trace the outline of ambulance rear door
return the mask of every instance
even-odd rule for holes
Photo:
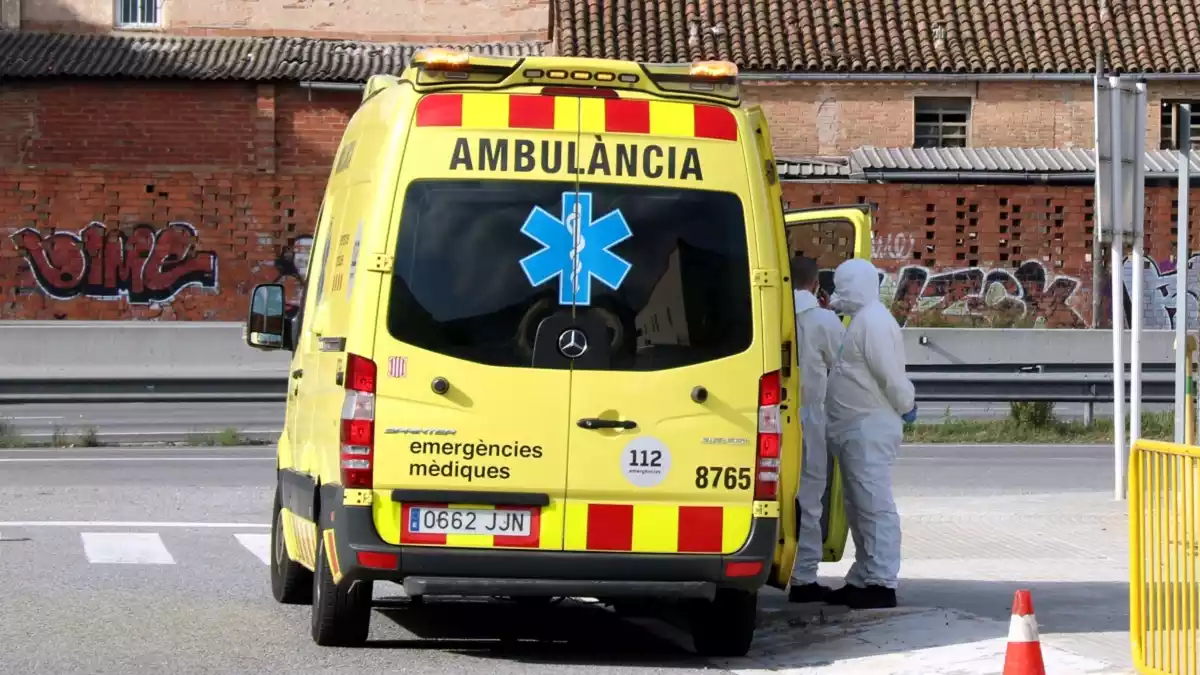
[[[563,338],[564,355],[573,357],[565,550],[644,554],[716,555],[737,552],[750,536],[756,488],[756,436],[761,382],[769,353],[778,354],[777,338],[764,331],[763,308],[769,293],[777,305],[778,285],[768,290],[751,284],[757,264],[755,219],[738,121],[731,109],[713,104],[638,98],[622,94],[620,99],[582,99],[580,203],[581,262],[574,299],[575,325],[586,345]]]
[[[572,248],[565,211],[572,211],[576,185],[579,98],[567,95],[467,91],[427,93],[417,104],[396,198],[399,213],[387,246],[396,253],[389,287],[382,296],[375,352],[380,365],[375,479],[377,488],[392,488],[390,504],[376,496],[375,525],[388,544],[561,551],[567,465],[571,362],[559,355],[559,337],[572,318],[568,281],[560,275]]]

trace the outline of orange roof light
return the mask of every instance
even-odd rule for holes
[[[738,68],[734,63],[727,61],[700,61],[692,64],[690,70],[689,75],[696,78],[713,79],[718,79],[734,77],[738,75]]]
[[[442,48],[428,48],[421,50],[414,54],[413,61],[421,64],[426,68],[432,70],[461,70],[470,66],[470,55],[466,52]]]

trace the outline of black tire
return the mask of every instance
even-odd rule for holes
[[[695,651],[703,656],[720,657],[742,657],[748,653],[757,625],[757,593],[721,588],[713,601],[697,605],[692,616],[692,634]]]
[[[270,546],[271,550],[270,575],[273,596],[277,602],[284,604],[311,604],[313,587],[312,573],[301,564],[290,559],[287,554],[283,530],[281,498],[277,487],[274,505]]]
[[[367,641],[372,609],[373,581],[348,582],[344,579],[341,585],[335,584],[326,557],[324,538],[318,528],[316,570],[314,575],[312,613],[312,639],[320,646],[359,646]]]

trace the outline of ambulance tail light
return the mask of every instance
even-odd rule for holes
[[[782,386],[781,375],[778,370],[762,375],[759,386],[759,397],[756,460],[756,474],[754,488],[754,499],[758,501],[773,501],[777,498],[781,452],[782,428],[780,404],[782,400]]]
[[[348,354],[344,377],[345,392],[341,417],[340,452],[341,480],[344,488],[367,489],[373,487],[373,462],[375,415],[375,399],[377,375],[375,363],[371,360],[354,354]]]

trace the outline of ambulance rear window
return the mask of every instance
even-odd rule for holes
[[[494,366],[563,367],[534,358],[535,342],[560,338],[537,330],[549,316],[590,313],[604,320],[605,335],[587,335],[593,345],[606,340],[604,368],[615,370],[655,370],[706,362],[742,352],[751,345],[753,330],[747,236],[743,204],[735,194],[705,190],[585,183],[577,190],[574,183],[495,180],[428,180],[409,183],[404,200],[387,319],[388,331],[398,340],[451,357]],[[571,228],[577,212],[583,224],[578,254]]]

